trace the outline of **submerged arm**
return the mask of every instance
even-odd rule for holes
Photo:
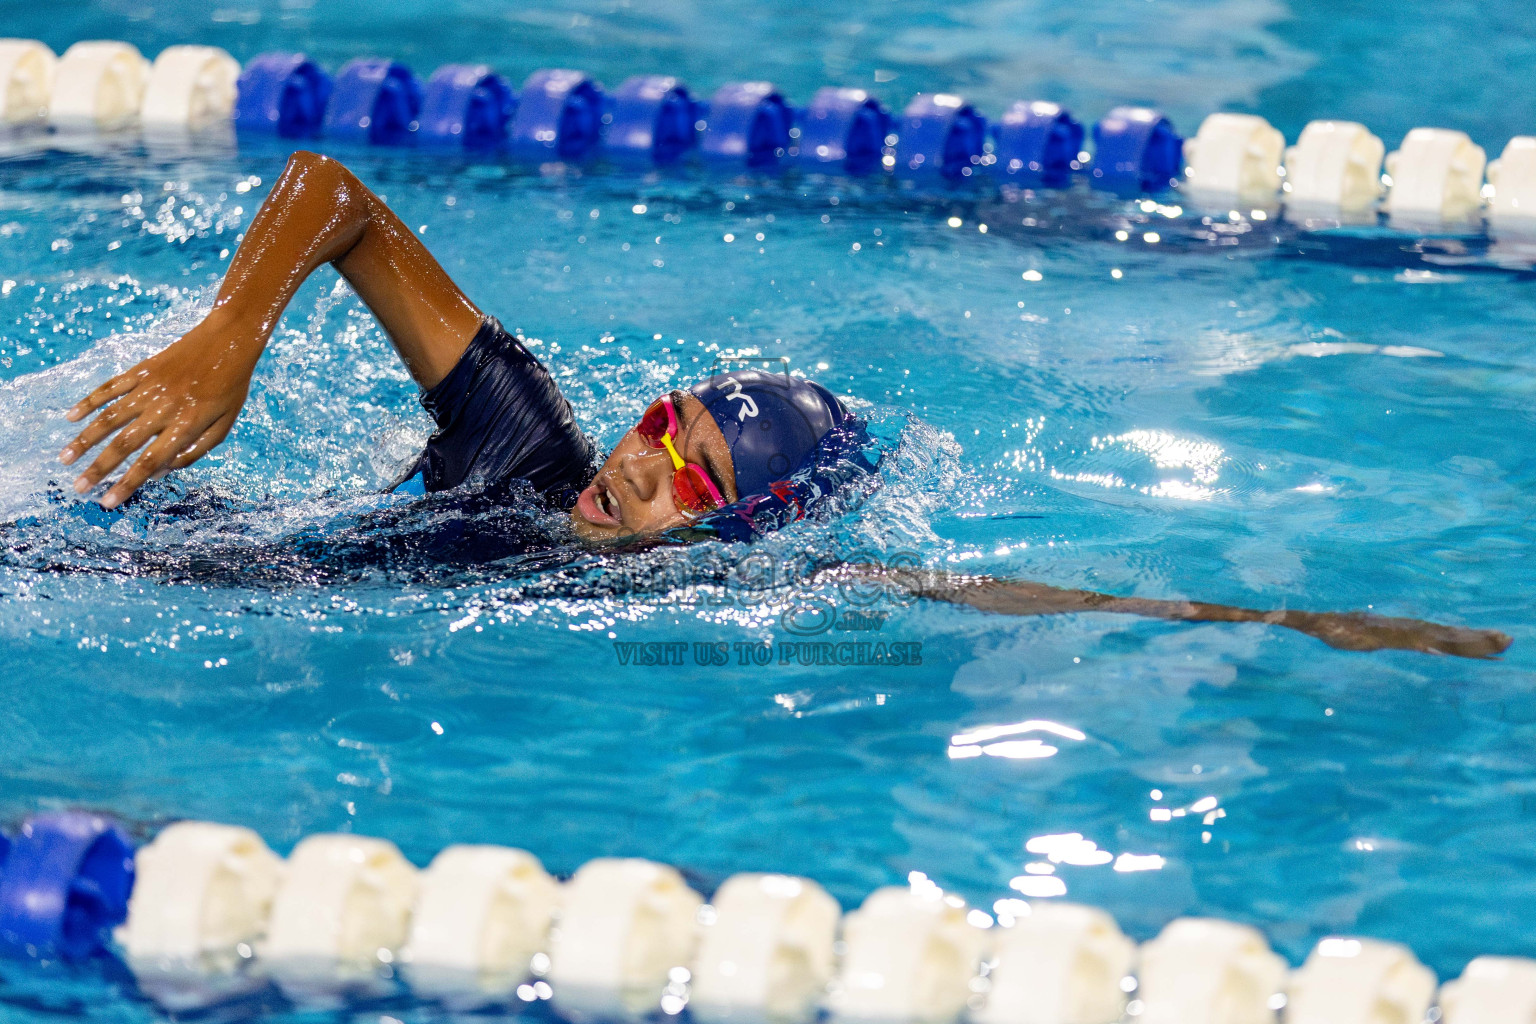
[[[141,447],[145,450],[101,500],[107,508],[121,503],[149,478],[190,464],[225,439],[243,406],[254,368],[287,304],[307,277],[322,264],[332,263],[376,315],[419,385],[429,389],[449,373],[479,327],[483,317],[417,238],[380,199],[339,162],[311,153],[295,153],[250,225],[232,261],[212,310],[200,324],[162,351],[102,384],[67,412],[73,422],[102,410],[59,455],[67,466],[116,431],[116,436],[74,483],[78,494],[91,489]]]
[[[985,612],[1020,616],[1089,612],[1106,612],[1191,622],[1256,622],[1289,628],[1314,637],[1335,648],[1359,651],[1398,649],[1475,658],[1492,658],[1508,648],[1512,638],[1496,631],[1442,625],[1420,620],[1357,613],[1330,613],[1289,610],[1266,611],[1198,602],[1119,597],[1091,591],[1058,588],[1038,583],[930,571],[857,565],[833,571],[881,580],[915,596],[969,606]]]

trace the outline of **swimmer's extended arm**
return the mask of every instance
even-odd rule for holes
[[[114,432],[118,434],[74,483],[78,494],[90,490],[142,446],[149,445],[101,500],[107,508],[119,504],[151,477],[191,464],[226,438],[244,403],[254,368],[285,308],[303,281],[322,264],[332,263],[374,313],[422,388],[435,386],[453,367],[482,323],[482,314],[445,273],[414,233],[342,164],[315,153],[295,152],[243,237],[209,315],[187,334],[162,351],[102,384],[66,413],[71,422],[103,409],[59,455],[69,465]]]
[[[1106,612],[1191,622],[1256,622],[1289,628],[1314,637],[1335,648],[1357,651],[1396,649],[1488,659],[1506,651],[1512,638],[1500,632],[1442,625],[1421,620],[1356,613],[1326,613],[1291,610],[1264,611],[1200,602],[1127,598],[1083,590],[1064,589],[1037,583],[929,571],[859,565],[833,570],[833,576],[844,572],[888,582],[915,596],[969,606],[985,612],[1022,616],[1082,612]]]

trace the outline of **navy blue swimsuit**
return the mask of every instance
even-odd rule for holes
[[[546,368],[494,318],[488,316],[451,372],[420,399],[439,427],[403,481],[420,474],[425,492],[443,491],[467,485],[475,491],[500,489],[513,480],[524,480],[559,508],[571,508],[577,495],[595,476],[597,449],[576,424],[571,406]]]

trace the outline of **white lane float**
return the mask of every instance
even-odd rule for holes
[[[617,1010],[635,1012],[656,1005],[675,970],[686,970],[697,942],[698,912],[703,900],[673,867],[643,859],[601,858],[583,864],[564,887],[559,920],[550,935],[548,981],[554,986],[556,1003],[564,1010],[602,1014]]]
[[[1335,937],[1320,941],[1301,968],[1292,975],[1285,1015],[1285,1024],[1422,1024],[1437,990],[1435,975],[1404,946],[1372,939]]]
[[[136,881],[129,904],[127,921],[115,934],[141,989],[168,1010],[189,1012],[259,987],[260,981],[244,971],[267,928],[273,899],[282,878],[283,863],[251,829],[189,820],[168,826],[135,856]]]
[[[1288,205],[1304,211],[1361,211],[1373,206],[1382,195],[1381,173],[1385,150],[1382,140],[1361,124],[1349,121],[1315,120],[1305,126],[1296,144],[1286,150],[1284,188]]]
[[[116,936],[136,971],[151,967],[224,970],[251,954],[251,947],[263,937],[284,865],[253,830],[241,827],[189,821],[172,824],[161,831],[153,842],[138,851],[135,858],[136,878],[125,924]]]
[[[379,976],[391,974],[396,954],[406,940],[417,891],[417,871],[389,841],[346,834],[318,834],[302,840],[289,855],[282,883],[274,899],[266,940],[257,948],[264,966],[291,997],[306,999],[355,990],[366,992],[379,988]]]
[[[990,985],[985,1006],[970,1015],[975,1024],[1100,1024],[1120,1018],[1126,1001],[1122,983],[1132,969],[1137,945],[1124,935],[1112,917],[1103,910],[1074,904],[1036,901],[1029,915],[993,934],[993,966],[988,978]]]
[[[1252,927],[1211,918],[1179,918],[1167,925],[1159,935],[1142,947],[1138,997],[1142,1001],[1141,1024],[1268,1024],[1273,1021],[1287,973],[1286,961],[1272,951],[1262,934]]]
[[[1384,205],[1394,219],[1412,224],[1416,222],[1454,222],[1469,219],[1481,209],[1486,153],[1462,131],[1420,127],[1410,131],[1398,150],[1386,156],[1386,171],[1391,183]]]
[[[140,109],[140,120],[146,130],[196,131],[230,122],[236,98],[236,86],[241,70],[240,66],[225,50],[207,46],[178,45],[166,48],[156,58],[148,74]]]
[[[39,41],[23,39],[0,39],[0,115],[8,126],[18,126],[39,123],[46,117],[52,93],[58,59],[51,49]]]
[[[1440,993],[1441,1024],[1531,1024],[1536,1021],[1536,960],[1524,958],[1481,956],[1469,962],[1460,978],[1445,984]]]
[[[795,1018],[806,1014],[825,990],[835,968],[834,948],[841,911],[839,905],[820,885],[808,879],[774,874],[743,873],[728,878],[714,895],[693,963],[690,1011],[695,1018],[708,1022],[773,1018]]]
[[[57,66],[49,112],[49,123],[60,129],[79,132],[110,132],[130,126],[137,121],[149,74],[150,64],[132,44],[113,41],[84,41],[73,44],[61,57]]]
[[[600,1004],[628,1010],[680,1012],[693,979],[696,1016],[705,1021],[783,1021],[806,1011],[834,966],[838,905],[816,882],[782,875],[742,874],[726,880],[707,909],[674,868],[648,861],[605,859],[587,863],[563,888],[525,851],[489,846],[450,846],[420,873],[387,841],[335,833],[305,838],[284,864],[250,829],[203,822],[171,824],[134,855],[137,878],[116,943],[148,994],[175,1010],[196,1010],[272,978],[300,999],[389,993],[396,965],[420,996],[441,997],[426,969],[441,967],[470,978],[478,994],[505,1001],[510,985],[530,971],[563,986],[553,996],[563,1009],[584,990],[641,990],[639,1002]],[[1041,900],[1016,925],[991,931],[989,918],[914,872],[911,886],[879,889],[842,921],[842,963],[826,1006],[839,1018],[899,1022],[950,1020],[969,1006],[974,1024],[1104,1024],[1128,1011],[1141,1024],[1242,1024],[1270,1020],[1283,1004],[1285,1024],[1423,1024],[1435,999],[1436,977],[1403,945],[1369,939],[1334,937],[1320,942],[1277,999],[1286,968],[1254,928],[1211,919],[1177,919],[1142,948],[1136,984],[1129,981],[1134,946],[1103,910]],[[1485,955],[1441,992],[1442,1024],[1533,1024],[1536,1020],[1536,960]],[[542,982],[517,986],[519,999],[549,998],[552,989]],[[978,969],[990,944],[992,961],[984,975]],[[1121,1006],[1127,990],[1136,990],[1136,1003]]]
[[[1213,199],[1229,199],[1249,204],[1272,203],[1281,187],[1281,169],[1285,148],[1285,137],[1261,116],[1234,113],[1216,113],[1203,120],[1195,139],[1186,141],[1184,148],[1187,187],[1197,196]]]
[[[1507,143],[1500,157],[1488,164],[1486,174],[1492,193],[1488,205],[1488,217],[1492,233],[1496,235],[1516,235],[1528,239],[1536,236],[1536,136],[1516,136]]]
[[[401,962],[413,990],[422,995],[474,1002],[507,998],[528,975],[532,957],[546,948],[551,920],[560,902],[560,887],[533,855],[522,850],[488,845],[453,845],[441,851],[418,877],[419,885],[408,939],[401,952]]]
[[[986,932],[969,921],[966,903],[930,884],[912,887],[894,886],[876,890],[843,921],[844,952],[841,970],[829,998],[829,1008],[838,1019],[868,1021],[949,1021],[966,1008],[986,940]]]

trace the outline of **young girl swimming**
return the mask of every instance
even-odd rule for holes
[[[439,428],[400,482],[418,476],[426,492],[459,490],[485,496],[520,480],[569,513],[573,530],[584,542],[716,539],[742,542],[817,512],[832,495],[875,477],[864,424],[824,387],[797,377],[751,370],[712,376],[688,388],[659,396],[601,463],[553,378],[516,338],[474,304],[385,203],[337,161],[314,153],[295,153],[250,225],[206,319],[170,346],[99,386],[66,413],[72,422],[97,414],[59,455],[67,466],[111,438],[73,484],[84,495],[139,453],[99,500],[108,509],[119,506],[148,481],[196,461],[227,437],[244,404],[255,367],[284,310],[304,280],[325,262],[334,266],[372,310],[423,392],[421,400]],[[1366,615],[1254,610],[1191,602],[1126,598],[1024,582],[870,566],[842,566],[832,572],[877,577],[909,593],[1011,615],[1104,611],[1189,621],[1258,621],[1296,629],[1345,649],[1399,648],[1480,657],[1496,656],[1511,642],[1501,633]]]

